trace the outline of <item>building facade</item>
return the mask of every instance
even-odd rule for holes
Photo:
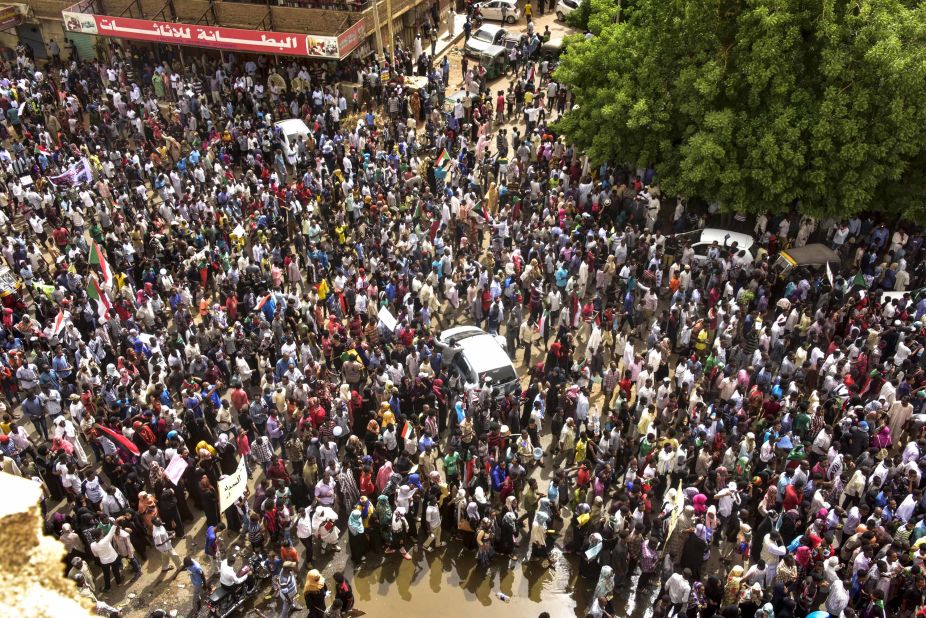
[[[436,18],[439,31],[445,31],[450,0],[269,0],[265,3],[227,0],[84,0],[75,4],[73,0],[30,0],[19,4],[0,5],[0,45],[11,48],[19,44],[29,45],[36,58],[46,58],[50,41],[55,41],[65,56],[72,47],[82,59],[91,59],[106,53],[109,39],[118,39],[138,44],[173,45],[188,47],[234,52],[294,56],[327,61],[339,61],[348,57],[362,58],[376,52],[382,56],[391,53],[391,44],[410,45],[426,20]],[[16,16],[15,23],[2,21],[5,9]]]

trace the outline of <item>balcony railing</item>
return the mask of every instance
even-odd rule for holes
[[[372,0],[343,1],[323,0],[272,0],[271,4],[278,6],[297,8],[304,8],[326,10],[336,10],[352,12],[361,12],[372,6]],[[223,2],[231,2],[251,4],[255,4],[254,0],[223,0]]]

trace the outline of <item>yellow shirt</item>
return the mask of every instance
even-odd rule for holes
[[[582,440],[581,438],[576,442],[575,451],[575,463],[578,464],[586,460],[587,440]]]

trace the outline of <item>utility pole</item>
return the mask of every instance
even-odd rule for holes
[[[387,24],[389,39],[389,50],[390,60],[394,62],[394,53],[395,37],[393,24],[394,18],[393,19],[392,0],[386,0]]]
[[[379,5],[381,0],[373,0],[373,11],[375,34],[375,41],[377,54],[384,54],[383,44],[381,30],[381,24],[379,12]]]

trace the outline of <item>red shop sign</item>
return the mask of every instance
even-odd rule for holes
[[[79,12],[63,11],[62,16],[66,30],[97,35],[172,44],[199,46],[247,52],[338,59],[343,57],[359,44],[365,32],[363,19],[338,37],[282,32],[252,30],[107,16]],[[343,37],[345,44],[343,49],[339,43]]]

